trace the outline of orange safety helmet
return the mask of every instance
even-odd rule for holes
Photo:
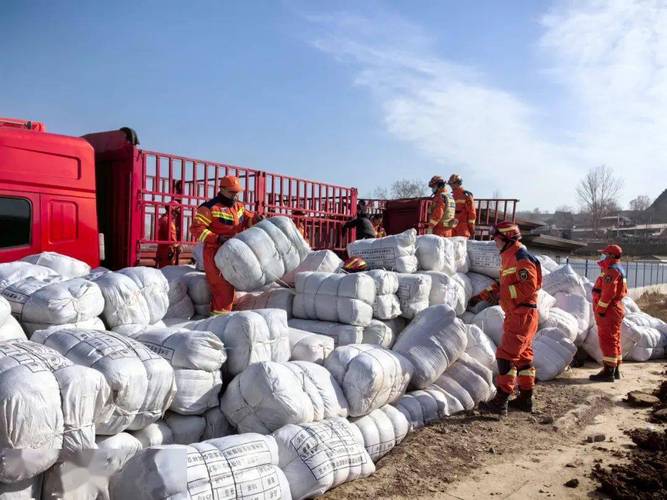
[[[449,179],[448,182],[448,183],[450,186],[456,184],[462,184],[462,179],[460,175],[456,174],[452,174]]]
[[[368,265],[366,261],[362,258],[358,257],[351,257],[344,262],[343,266],[343,270],[349,273],[360,272],[368,270]]]
[[[618,245],[613,244],[607,246],[601,250],[601,253],[605,254],[617,259],[620,259],[622,255],[622,248]]]
[[[436,175],[431,178],[427,186],[431,188],[440,186],[446,184],[444,180],[441,176]]]
[[[512,222],[508,221],[500,221],[492,228],[491,233],[494,238],[498,237],[504,240],[509,241],[517,241],[521,239],[521,233],[518,225]]]
[[[225,176],[220,179],[219,188],[220,190],[224,189],[231,192],[237,193],[243,191],[240,181],[237,176]]]

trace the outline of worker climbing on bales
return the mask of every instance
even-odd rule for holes
[[[452,229],[457,225],[457,221],[455,217],[455,202],[451,195],[446,188],[446,183],[442,177],[438,176],[433,176],[429,182],[428,186],[432,189],[433,195],[433,200],[430,206],[430,210],[428,226],[428,232],[439,236],[448,237],[452,237]]]
[[[455,202],[455,217],[458,223],[452,230],[452,236],[461,236],[467,238],[473,237],[475,232],[476,212],[475,202],[472,193],[464,189],[462,185],[462,178],[457,174],[452,174],[449,179],[448,183],[452,190],[452,196]]]
[[[601,269],[601,274],[597,279],[592,290],[592,299],[596,323],[598,330],[598,340],[603,356],[603,367],[600,372],[589,377],[591,381],[612,382],[616,379],[620,379],[620,365],[622,360],[621,341],[621,326],[626,312],[622,300],[627,294],[627,283],[624,270],[620,263],[622,248],[617,245],[609,245],[602,250],[603,258],[598,263]]]
[[[491,230],[501,257],[500,282],[492,285],[470,300],[473,305],[482,300],[493,301],[496,297],[505,314],[502,339],[496,353],[498,369],[497,384],[497,395],[490,401],[479,405],[479,411],[503,416],[507,414],[508,406],[521,411],[532,412],[536,371],[533,365],[533,339],[537,331],[539,317],[537,307],[538,292],[542,285],[542,272],[540,262],[528,252],[521,242],[521,235],[518,225],[503,220]],[[515,383],[519,388],[519,394],[514,400],[508,401],[515,391]]]
[[[366,204],[364,201],[359,201],[357,205],[357,216],[344,224],[342,227],[342,233],[350,229],[356,229],[356,239],[369,239],[376,238],[376,233],[369,216]]]
[[[220,180],[219,189],[217,196],[199,206],[191,227],[191,231],[194,237],[204,245],[203,254],[205,274],[211,291],[211,315],[225,314],[231,311],[235,293],[234,287],[226,281],[217,267],[214,258],[221,245],[227,240],[261,220],[260,216],[245,209],[243,203],[238,200],[239,194],[243,189],[238,178],[234,176],[225,176]]]
[[[180,218],[181,213],[179,204],[171,204],[167,206],[164,214],[158,219],[158,232],[157,239],[163,243],[158,243],[156,255],[156,263],[158,268],[162,268],[169,265],[178,265],[179,257],[181,250],[178,234],[178,229],[181,223]]]

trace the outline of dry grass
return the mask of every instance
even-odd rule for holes
[[[667,295],[650,291],[645,293],[638,299],[637,303],[643,311],[652,316],[662,319],[663,321],[667,321]]]

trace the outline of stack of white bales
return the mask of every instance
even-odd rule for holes
[[[13,339],[26,340],[27,338],[21,326],[11,314],[11,307],[9,302],[4,297],[0,296],[0,341]]]
[[[216,264],[225,278],[239,291],[250,291],[257,290],[280,279],[286,274],[294,270],[310,252],[310,248],[290,218],[281,216],[263,220],[254,226],[240,233],[223,244],[215,256]]]
[[[44,272],[45,267],[22,262],[14,262],[2,266],[17,267],[20,271],[4,281],[0,294],[10,303],[13,316],[19,321],[27,333],[54,325],[68,325],[97,328],[103,326],[98,317],[104,309],[104,299],[98,286],[89,280],[78,277],[66,279],[58,275]]]
[[[290,286],[294,286],[296,281],[296,275],[301,272],[317,272],[334,273],[339,272],[344,262],[331,250],[319,250],[308,253],[302,261],[293,271],[289,272],[282,277],[281,281]]]
[[[240,373],[251,364],[266,361],[287,361],[290,357],[290,349],[287,319],[285,311],[277,309],[262,309],[254,311],[240,311],[221,316],[215,316],[200,320],[191,321],[174,325],[189,330],[211,332],[221,340],[225,347],[227,359],[223,366],[223,373],[229,376],[233,376]]]
[[[364,446],[373,461],[376,462],[381,458],[388,453],[404,439],[410,430],[410,424],[404,413],[398,410],[395,406],[388,404],[372,411],[368,415],[350,420],[359,430],[363,436]]]
[[[198,318],[209,316],[210,312],[211,296],[210,288],[206,276],[204,272],[193,271],[185,274],[182,279],[187,288],[187,293],[194,306],[195,317],[200,317]]]
[[[92,368],[103,375],[111,389],[111,405],[113,410],[103,422],[98,422],[97,434],[115,434],[126,429],[139,430],[160,419],[169,407],[175,395],[176,388],[173,369],[168,362],[135,340],[114,332],[68,328],[51,327],[50,329],[36,331],[32,337],[33,341],[51,348],[60,353],[73,363]]]
[[[416,230],[411,229],[399,234],[376,239],[367,239],[359,240],[349,243],[347,247],[347,252],[350,257],[359,257],[364,259],[368,264],[371,269],[383,269],[395,271],[401,273],[413,273],[417,271],[418,265],[418,261],[416,255]]]
[[[160,270],[167,280],[169,287],[169,291],[168,295],[169,301],[169,305],[164,318],[178,318],[189,319],[195,314],[194,305],[188,293],[188,285],[184,277],[188,274],[195,271],[194,266],[184,265],[170,265],[164,267]]]
[[[128,267],[117,272],[113,272],[104,270],[91,273],[88,278],[99,286],[105,301],[102,317],[107,328],[128,335],[134,335],[152,326],[164,326],[162,320],[167,312],[169,305],[169,284],[166,277],[157,269],[145,267]]]
[[[294,296],[294,292],[292,289],[277,287],[271,287],[266,290],[255,292],[240,292],[236,294],[234,306],[234,310],[246,310],[265,309],[269,308],[274,309],[281,309],[285,311],[288,319],[292,318],[292,313]]]
[[[307,361],[319,364],[323,364],[324,362],[333,351],[335,347],[334,337],[308,332],[297,328],[289,327],[290,361]]]
[[[108,404],[111,391],[104,378],[98,371],[85,367],[76,365],[52,349],[27,340],[7,340],[0,343],[0,421],[0,459],[3,465],[0,469],[0,483],[16,483],[30,480],[54,464],[62,450],[72,452],[95,447],[96,424],[106,420],[110,412]]]
[[[347,274],[337,274],[314,272],[297,273],[293,312],[294,318],[289,321],[290,327],[333,337],[336,345],[343,345],[362,342],[364,329],[372,324],[375,295],[375,281],[365,273]]]
[[[313,422],[336,416],[346,417],[348,413],[348,403],[341,388],[328,370],[320,365],[304,361],[282,362],[270,362],[252,363],[229,383],[221,399],[221,408],[228,421],[241,432],[255,432],[266,434],[274,431],[287,424],[297,424]]]
[[[44,252],[24,257],[20,261],[28,262],[32,264],[38,265],[52,269],[56,273],[66,279],[81,277],[85,276],[91,272],[91,267],[83,261],[61,254],[54,252]]]

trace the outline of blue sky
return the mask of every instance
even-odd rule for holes
[[[0,115],[45,121],[50,131],[75,135],[127,126],[137,129],[143,147],[359,187],[363,196],[399,178],[427,179],[434,174],[462,173],[469,189],[482,198],[496,192],[521,199],[522,209],[576,205],[574,186],[588,168],[605,162],[625,181],[622,204],[641,193],[656,197],[667,185],[665,135],[667,124],[667,9],[666,0],[498,1],[309,2],[287,1],[107,2],[59,2],[6,0],[0,4],[0,31],[4,43],[0,58]]]

